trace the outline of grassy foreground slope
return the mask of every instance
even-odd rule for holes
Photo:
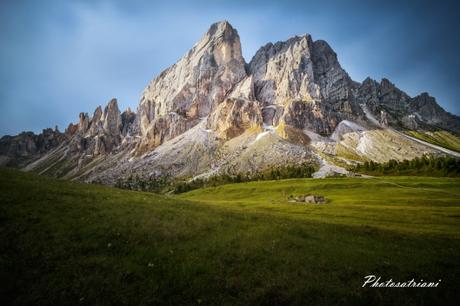
[[[459,298],[460,244],[460,208],[458,192],[460,181],[455,179],[402,178],[363,180],[341,179],[314,180],[306,179],[236,184],[189,192],[178,198],[61,181],[0,168],[0,275],[3,285],[0,290],[0,304],[57,304],[107,305],[112,304],[244,304],[316,304],[321,305],[344,304],[378,305],[391,303],[399,305],[426,304],[452,304]],[[377,274],[383,279],[442,281],[440,287],[427,289],[391,289],[361,288],[364,275]],[[323,206],[300,206],[286,203],[285,198],[290,194],[311,192],[324,194],[331,201]]]

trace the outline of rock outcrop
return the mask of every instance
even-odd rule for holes
[[[226,140],[236,137],[242,134],[247,130],[253,128],[259,128],[261,131],[262,123],[262,115],[256,102],[250,100],[230,98],[219,104],[214,112],[209,117],[207,127],[217,132],[218,136],[223,139]]]
[[[361,104],[365,105],[375,116],[383,126],[392,126],[397,128],[410,129],[446,129],[460,135],[460,117],[450,114],[437,104],[436,100],[427,93],[423,93],[413,98],[398,88],[387,79],[382,79],[380,83],[370,78],[366,78],[356,91],[356,100]]]
[[[57,147],[66,140],[66,135],[60,132],[57,127],[54,129],[48,128],[43,130],[42,133],[37,135],[32,132],[23,132],[16,136],[5,136],[0,139],[0,165],[17,166],[22,166],[38,158],[43,154]]]
[[[137,133],[138,129],[139,128],[135,127],[136,113],[132,112],[130,108],[128,107],[121,115],[121,121],[122,127],[121,132],[123,136],[127,136],[134,135]]]
[[[121,144],[123,127],[122,117],[116,99],[111,99],[103,112],[101,106],[98,106],[95,110],[91,119],[87,113],[80,113],[78,126],[76,130],[73,125],[69,126],[66,132],[71,137],[69,140],[69,150],[67,154],[74,154],[97,155],[110,153]],[[128,129],[129,122],[127,122],[126,129]]]
[[[411,99],[408,106],[408,112],[412,114],[415,117],[413,118],[438,128],[444,129],[452,131],[458,135],[460,135],[460,117],[454,115],[447,112],[441,107],[437,103],[434,97],[430,97],[428,93],[423,93]]]

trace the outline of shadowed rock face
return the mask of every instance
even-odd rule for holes
[[[55,147],[66,137],[56,129],[54,130],[49,128],[43,130],[42,134],[36,135],[31,132],[24,132],[16,136],[6,136],[0,139],[0,154],[4,155],[17,156],[26,156],[32,154],[45,152]]]
[[[295,101],[288,105],[285,115],[283,117],[284,123],[299,129],[308,129],[324,135],[330,135],[341,120],[341,116],[330,107],[327,105],[313,101],[309,102]]]
[[[57,126],[54,130],[49,128],[43,130],[42,134],[36,135],[31,132],[24,132],[16,136],[5,136],[0,139],[0,157],[2,156],[5,158],[0,158],[0,165],[20,166],[37,158],[41,155],[57,147],[66,140],[66,135],[58,131]]]
[[[379,83],[369,78],[366,78],[357,90],[357,99],[362,103],[367,105],[372,112],[377,113],[382,109],[384,109],[390,112],[402,112],[407,108],[407,104],[410,99],[408,95],[399,89],[392,83],[388,80],[384,79]]]
[[[136,115],[129,107],[121,114],[122,134],[124,136],[136,134],[138,129],[134,127],[136,118]]]
[[[423,93],[411,99],[409,105],[409,112],[413,113],[417,120],[422,121],[440,128],[448,130],[460,135],[460,117],[447,112],[441,107],[437,103],[435,98],[428,95],[428,93]]]
[[[381,122],[385,126],[392,126],[397,128],[418,129],[433,129],[440,128],[448,130],[460,136],[460,118],[447,112],[437,104],[436,99],[424,93],[412,98],[404,92],[399,89],[387,79],[383,79],[380,83],[367,77],[356,91],[356,100],[360,103],[366,105]]]

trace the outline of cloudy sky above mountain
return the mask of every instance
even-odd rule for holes
[[[68,123],[77,121],[78,113],[82,111],[91,113],[99,105],[104,105],[113,97],[118,98],[121,107],[136,109],[141,92],[152,78],[179,59],[207,30],[213,22],[226,19],[238,30],[241,38],[244,57],[248,62],[259,47],[269,42],[284,40],[293,35],[308,33],[314,38],[327,40],[337,54],[342,65],[355,81],[362,81],[368,76],[378,80],[385,77],[412,96],[428,90],[447,111],[460,114],[457,90],[460,86],[460,34],[459,6],[453,1],[238,1],[110,1],[106,0],[68,1],[17,1],[1,0],[0,6],[0,135],[17,133],[23,130],[39,131],[57,124],[62,131]]]

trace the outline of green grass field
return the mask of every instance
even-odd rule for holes
[[[460,297],[460,179],[403,177],[364,179],[299,179],[243,183],[196,190],[177,196],[165,196],[62,181],[3,168],[0,173],[0,276],[3,284],[0,290],[0,305],[59,305],[70,304],[87,305],[138,304],[207,305],[275,305],[289,304],[312,305],[432,305],[456,304]],[[411,279],[433,281],[442,279],[439,288],[362,288],[364,275],[375,274],[386,280],[406,281]],[[287,203],[287,196],[311,193],[325,195],[328,203],[323,205]]]

